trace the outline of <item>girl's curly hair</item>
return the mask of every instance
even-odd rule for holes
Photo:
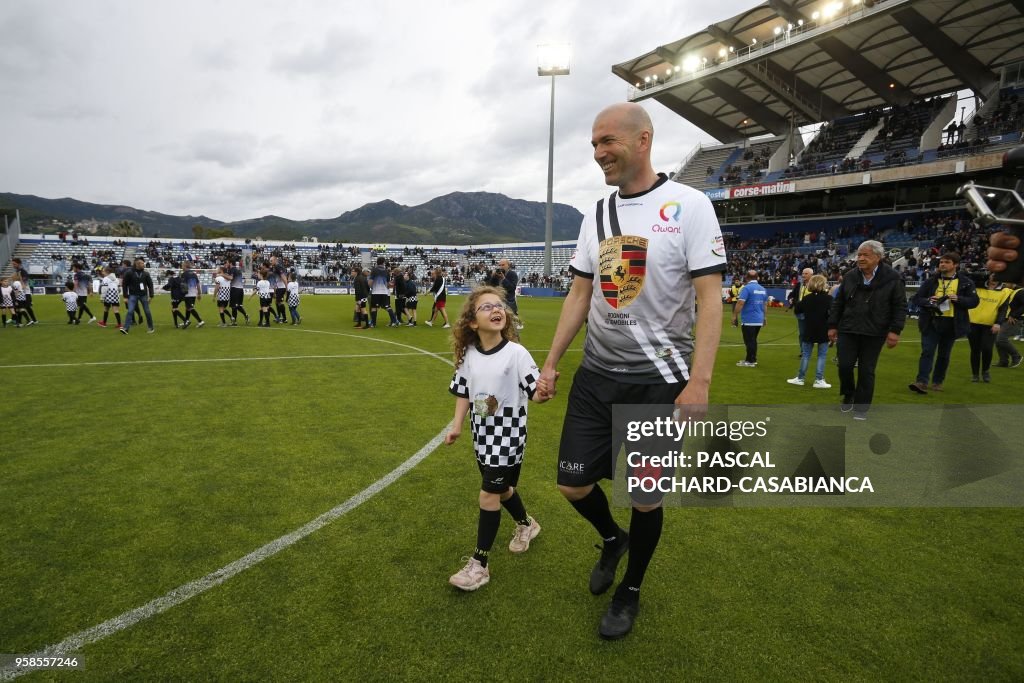
[[[452,346],[455,357],[455,368],[460,367],[465,357],[466,351],[471,345],[478,345],[480,340],[477,331],[470,327],[470,323],[474,322],[476,317],[476,311],[480,297],[486,294],[496,295],[504,304],[506,292],[502,288],[490,286],[479,286],[472,290],[467,298],[459,315],[458,319],[454,320],[452,326]],[[506,305],[506,315],[505,324],[501,332],[502,338],[509,341],[519,342],[519,336],[517,326],[518,318]]]

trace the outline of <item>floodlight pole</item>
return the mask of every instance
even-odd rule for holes
[[[555,76],[570,74],[568,46],[564,46],[566,49],[560,58],[554,58],[550,51],[546,54],[539,54],[538,76],[549,76],[551,81],[549,132],[548,172],[547,177],[547,195],[545,219],[545,245],[543,265],[544,275],[549,278],[552,274],[553,205],[553,157],[554,135]],[[551,46],[539,46],[542,50]]]
[[[555,88],[555,74],[550,75],[551,82],[550,109],[548,166],[547,171],[547,191],[545,225],[545,244],[543,264],[543,272],[546,277],[552,276],[553,206],[553,159]]]

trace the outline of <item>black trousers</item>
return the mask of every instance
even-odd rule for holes
[[[988,373],[991,367],[996,336],[991,330],[991,325],[972,324],[968,334],[968,339],[970,347],[970,359],[972,375],[977,378],[981,373]]]
[[[840,392],[845,403],[853,403],[857,411],[866,411],[872,402],[875,380],[875,370],[880,353],[885,341],[885,337],[843,333],[838,334],[838,373],[840,381]]]
[[[742,335],[746,350],[746,362],[757,363],[757,338],[761,330],[761,326],[757,325],[742,325]]]

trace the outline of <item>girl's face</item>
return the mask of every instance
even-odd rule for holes
[[[476,301],[476,307],[474,321],[469,325],[472,329],[480,331],[495,331],[499,332],[505,327],[506,317],[506,311],[503,300],[494,294],[483,294]]]

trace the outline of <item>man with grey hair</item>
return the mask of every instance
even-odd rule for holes
[[[831,309],[828,322],[830,342],[837,342],[842,413],[854,411],[854,419],[866,421],[874,390],[875,369],[882,347],[894,348],[898,344],[905,322],[907,310],[906,296],[903,280],[892,267],[882,262],[885,250],[880,242],[869,240],[860,245],[856,254],[856,267],[849,270],[842,278]],[[856,366],[857,372],[856,381],[853,374]]]

